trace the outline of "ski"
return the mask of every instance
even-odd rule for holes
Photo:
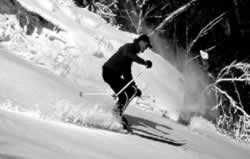
[[[140,137],[154,141],[155,141],[168,144],[175,146],[181,146],[185,145],[185,142],[176,141],[165,137],[145,130],[134,127],[131,125],[125,125],[127,126],[123,128],[127,130],[127,133],[126,134],[134,135]]]

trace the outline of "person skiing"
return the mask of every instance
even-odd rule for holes
[[[148,36],[144,34],[135,39],[134,39],[133,43],[127,43],[119,48],[117,52],[106,61],[103,66],[102,75],[104,80],[111,88],[116,94],[128,83],[133,79],[131,71],[132,63],[135,62],[139,64],[144,65],[145,65],[147,69],[152,67],[152,62],[149,60],[145,60],[138,56],[139,52],[143,53],[147,48],[152,48],[149,37]],[[134,81],[125,89],[125,90],[118,95],[118,101],[116,104],[116,106],[113,111],[118,113],[122,116],[122,111],[124,106],[126,105],[130,98],[134,96],[134,95],[140,97],[142,94],[141,90],[137,87]]]

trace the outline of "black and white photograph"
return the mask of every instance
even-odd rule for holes
[[[244,0],[0,0],[0,159],[250,159],[250,0]]]

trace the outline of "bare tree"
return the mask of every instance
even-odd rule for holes
[[[187,49],[187,53],[190,54],[191,50],[196,43],[199,39],[200,38],[206,35],[209,30],[210,30],[223,19],[224,15],[226,15],[225,11],[224,13],[221,14],[217,17],[211,21],[204,27],[202,28],[198,34],[192,41],[189,45]]]
[[[191,7],[195,5],[199,0],[191,0],[191,1],[184,5],[179,8],[173,12],[162,21],[149,35],[153,35],[154,33],[158,32],[164,28],[167,24],[171,23],[173,19],[174,19],[179,15],[186,11]]]
[[[210,88],[214,88],[217,97],[218,103],[217,101],[218,104],[211,109],[219,109],[221,113],[217,123],[218,128],[223,132],[229,134],[238,139],[245,141],[250,142],[250,116],[246,111],[240,95],[239,91],[235,85],[235,81],[236,82],[241,84],[250,85],[250,65],[247,63],[236,63],[234,62],[229,65],[223,68],[219,73],[215,82],[207,87],[207,89]],[[223,90],[220,86],[221,83],[225,83],[227,82],[228,84],[233,83],[236,95],[236,97],[232,97],[232,95],[225,90]],[[229,77],[227,76],[232,73],[232,70],[238,70],[243,73],[242,74],[236,77],[232,75],[233,76]]]

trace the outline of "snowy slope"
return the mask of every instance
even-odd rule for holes
[[[115,28],[107,24],[99,17],[89,12],[84,9],[80,9],[73,6],[59,6],[53,1],[51,1],[18,0],[22,5],[29,10],[37,13],[61,28],[65,29],[64,38],[67,44],[63,51],[73,47],[76,49],[65,51],[65,54],[74,54],[75,58],[71,61],[70,67],[71,71],[67,76],[70,81],[76,83],[81,87],[80,89],[87,93],[110,92],[109,87],[104,82],[101,76],[102,65],[108,57],[112,55],[121,44],[132,41],[135,35],[119,31]],[[152,60],[154,65],[152,69],[146,71],[137,81],[138,86],[143,90],[144,95],[153,97],[157,103],[153,106],[157,110],[166,110],[172,113],[175,119],[177,119],[179,108],[183,101],[183,95],[182,91],[183,87],[180,82],[181,76],[179,72],[170,64],[158,55],[148,50],[142,55],[143,58]],[[36,53],[37,56],[33,57],[34,61],[40,63],[51,63],[46,59],[41,61],[43,55],[49,57],[53,57],[58,54],[53,52],[53,48],[46,43],[43,44],[42,39],[38,40],[37,38],[27,37],[27,43],[23,48],[25,50],[16,50],[17,54],[26,54],[34,56],[33,54],[39,50],[40,52]],[[133,73],[135,76],[144,67],[134,64]],[[104,56],[100,58],[94,56],[97,52],[101,52]],[[103,98],[103,100],[97,100],[102,104],[107,97],[97,97],[99,98]],[[75,17],[81,17],[78,21]],[[51,47],[52,49],[48,49],[45,47]],[[51,59],[52,62],[55,59]]]
[[[42,55],[32,57],[33,61],[28,62],[15,55],[15,51],[8,49],[8,44],[3,44],[0,49],[0,109],[0,158],[35,159],[47,159],[96,158],[100,159],[105,158],[141,158],[145,159],[149,158],[200,159],[233,159],[237,158],[246,159],[250,156],[249,147],[238,144],[218,134],[212,124],[206,123],[201,126],[188,128],[177,124],[152,113],[144,112],[135,105],[131,105],[126,112],[126,116],[131,124],[148,135],[152,134],[164,137],[160,142],[142,137],[122,134],[65,123],[65,121],[85,125],[113,128],[117,126],[117,122],[109,112],[114,102],[110,96],[91,96],[79,97],[79,91],[90,92],[108,92],[109,88],[105,84],[101,78],[101,67],[106,58],[110,56],[120,44],[131,41],[134,36],[117,30],[107,25],[95,15],[84,10],[78,10],[72,6],[62,8],[52,1],[26,0],[19,0],[26,8],[39,14],[66,30],[69,39],[74,41],[74,46],[80,49],[75,53],[81,53],[73,63],[71,72],[65,77],[57,76],[52,67],[41,68],[37,62]],[[148,50],[142,57],[152,59],[154,67],[137,80],[139,87],[144,89],[145,94],[155,97],[156,101],[152,108],[164,108],[173,112],[177,110],[183,94],[179,93],[182,88],[178,80],[182,76],[171,65],[159,56]],[[113,47],[103,51],[104,57],[100,58],[93,56],[98,46],[96,38],[101,36]],[[79,12],[83,15],[86,23],[74,19]],[[36,47],[36,39],[32,39],[33,49],[43,52],[42,47]],[[134,74],[138,73],[143,67],[134,64]],[[48,58],[43,59],[43,63],[49,62]],[[49,55],[54,55],[54,52],[48,52]],[[29,53],[29,49],[21,51]],[[207,125],[208,129],[201,128]],[[11,103],[5,102],[9,99]]]
[[[102,113],[105,111],[111,110],[114,102],[111,96],[88,96],[83,98],[79,96],[79,86],[78,86],[47,71],[43,69],[37,67],[7,52],[6,50],[0,49],[1,51],[0,57],[1,67],[0,79],[1,81],[0,101],[4,103],[8,100],[19,104],[19,109],[26,111],[38,111],[43,117],[47,117],[59,120],[66,120],[69,118],[75,118],[83,120],[88,123],[88,118],[97,121],[90,121],[90,123],[104,126],[104,128],[107,123],[107,127],[112,127],[112,123],[107,120],[112,120],[112,117],[110,113]],[[88,90],[89,88],[81,87],[81,90]],[[83,115],[85,117],[78,117]]]
[[[132,35],[133,34],[123,33],[116,29],[111,29],[109,25],[102,19],[98,16],[90,12],[85,9],[81,9],[74,6],[67,5],[65,6],[60,6],[56,5],[55,0],[51,1],[47,0],[42,1],[24,0],[18,0],[24,7],[33,12],[37,13],[51,22],[57,25],[63,29],[70,32],[72,39],[77,45],[83,49],[94,47],[98,47],[93,41],[94,36],[100,35],[101,36],[105,36],[107,39],[119,41],[123,43],[131,39]],[[117,34],[122,36],[113,36]],[[112,32],[112,34],[109,33]]]
[[[162,159],[166,158],[181,159],[236,159],[234,158],[248,159],[250,154],[249,148],[237,145],[220,136],[214,132],[206,133],[209,135],[201,135],[184,127],[142,112],[134,109],[127,118],[138,127],[148,132],[154,133],[165,137],[168,142],[164,143],[143,138],[132,135],[127,135],[115,133],[109,131],[79,127],[55,122],[45,121],[31,117],[18,114],[12,112],[0,111],[0,144],[0,158],[18,158],[27,159],[31,158],[36,159],[53,159],[57,158],[64,159],[78,158],[99,159],[104,159],[108,158],[121,159],[131,158],[146,159],[157,158]],[[181,146],[174,145],[179,142],[185,144]]]
[[[25,106],[32,106],[39,105],[41,108],[41,110],[45,109],[50,106],[61,100],[68,100],[74,104],[78,104],[80,103],[85,106],[94,106],[96,103],[96,98],[90,97],[86,100],[83,100],[79,95],[79,90],[78,86],[53,74],[43,69],[37,67],[11,54],[7,51],[0,47],[1,55],[0,53],[1,68],[1,72],[0,76],[1,82],[1,96],[18,102]],[[101,98],[100,101],[105,101],[105,99]],[[80,89],[88,90],[88,88],[83,88]]]

